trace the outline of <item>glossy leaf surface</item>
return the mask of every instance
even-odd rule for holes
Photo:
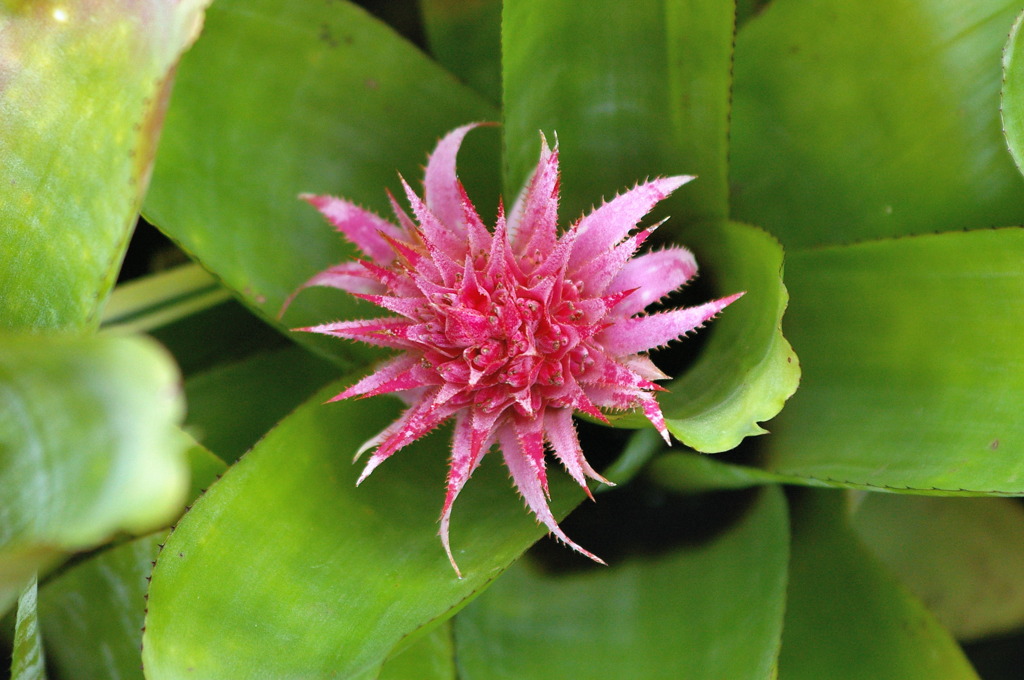
[[[1004,146],[998,114],[1000,78],[999,51],[1020,7],[1013,1],[907,0],[872,2],[775,0],[745,24],[737,39],[731,139],[733,217],[759,224],[778,236],[785,247],[858,241],[867,238],[1016,224],[1024,222],[1024,187]]]
[[[301,193],[336,193],[382,213],[390,213],[385,188],[401,195],[396,170],[413,182],[437,138],[454,127],[475,120],[495,120],[496,111],[380,22],[348,2],[315,2],[284,5],[274,0],[220,0],[209,10],[202,40],[181,64],[176,95],[168,113],[166,134],[145,209],[149,218],[265,317],[275,320],[286,298],[315,273],[349,258],[354,252],[312,207],[296,198]],[[497,135],[482,133],[469,140],[459,163],[469,189],[496,203],[498,187]],[[310,290],[297,297],[285,321],[289,327],[353,317],[357,306],[351,297],[338,291]],[[322,350],[342,357],[359,349],[342,343],[320,343]]]
[[[587,677],[665,679],[770,678],[778,649],[785,598],[789,538],[784,498],[779,488],[767,488],[736,524],[706,543],[599,568],[568,574],[545,574],[529,561],[520,562],[455,618],[458,663],[464,680],[533,680]]]
[[[957,644],[917,599],[904,589],[858,541],[848,522],[841,492],[807,490],[793,509],[793,541],[784,640],[779,661],[779,680],[969,680],[978,679]]]
[[[46,680],[46,667],[41,635],[38,623],[38,598],[37,579],[33,575],[23,589],[18,600],[11,664],[10,680]]]
[[[501,30],[502,0],[420,0],[420,6],[431,54],[443,66],[493,103],[499,106],[502,98],[501,71]]]
[[[35,336],[8,336],[0,339],[0,448],[7,453],[0,457],[0,507],[5,508],[0,527],[0,608],[5,610],[27,577],[67,552],[91,548],[118,531],[143,532],[168,521],[182,505],[188,486],[188,469],[184,454],[186,446],[177,427],[184,412],[177,375],[166,354],[150,340],[107,336],[82,338]]]
[[[942,493],[1024,494],[1024,421],[1020,417],[1024,370],[1019,339],[1024,333],[1024,307],[1016,302],[1024,298],[1024,229],[1009,228],[878,241],[789,254],[786,279],[792,295],[786,330],[801,355],[804,373],[801,389],[774,424],[763,466],[774,472],[835,484]]]
[[[559,135],[562,173],[562,214],[565,222],[575,220],[582,212],[650,175],[697,174],[700,178],[673,199],[673,213],[678,221],[663,227],[671,231],[690,219],[722,218],[726,216],[726,153],[734,14],[734,2],[691,2],[687,0],[648,0],[626,4],[610,0],[582,4],[568,0],[515,0],[504,3],[503,34],[504,119],[506,139],[506,192],[513,196],[535,162],[538,146],[538,130]]]
[[[87,0],[39,0],[0,4],[0,162],[6,175],[0,191],[0,251],[19,254],[0,267],[0,328],[83,328],[97,325],[99,308],[114,282],[148,179],[178,55],[197,37],[208,0],[118,0],[104,3]]]
[[[1024,582],[1020,566],[1024,561],[1024,509],[1017,500],[998,498],[977,498],[957,499],[885,494],[868,494],[856,507],[853,524],[863,541],[906,585],[958,639],[967,640],[1009,632],[1024,624]]]
[[[542,534],[508,484],[506,471],[498,458],[487,457],[455,504],[451,540],[465,578],[457,580],[436,535],[436,520],[441,508],[448,444],[447,429],[398,453],[357,488],[354,484],[361,467],[350,462],[356,448],[394,418],[397,403],[377,399],[322,404],[341,389],[341,382],[322,391],[272,430],[199,500],[177,526],[158,561],[151,587],[143,654],[149,680],[190,677],[245,678],[257,673],[277,677],[316,677],[332,672],[346,677],[374,671],[405,636],[448,615],[500,573]],[[551,491],[556,516],[561,516],[583,496],[566,475],[551,474]]]

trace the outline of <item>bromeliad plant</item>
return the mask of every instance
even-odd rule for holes
[[[1024,138],[1024,83],[1016,31],[998,59],[1019,7],[1003,2],[731,2],[518,0],[381,4],[423,49],[348,2],[32,0],[0,3],[0,154],[4,161],[0,241],[0,596],[11,621],[13,677],[118,678],[846,678],[978,678],[958,642],[1017,632],[1024,626],[1024,514],[1016,499],[948,497],[1024,495],[1021,350],[1024,230],[1024,185],[1012,161]],[[143,212],[195,262],[111,288],[144,195]],[[606,558],[608,567],[533,544],[550,529]],[[414,216],[385,221],[387,190],[405,195]],[[350,459],[369,444],[368,471],[400,448],[408,449],[366,478]],[[304,193],[352,243],[337,238],[297,196]],[[728,306],[697,336],[653,350]],[[422,192],[404,185],[432,147]],[[561,141],[536,159],[538,130]],[[502,121],[465,138],[467,121]],[[545,473],[548,452],[569,470]],[[537,519],[509,489],[507,471]]]

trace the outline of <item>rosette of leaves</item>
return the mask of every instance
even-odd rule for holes
[[[190,433],[231,465],[169,534],[123,542],[40,577],[38,614],[45,658],[56,677],[562,678],[571,676],[661,678],[978,678],[959,643],[1018,630],[1024,622],[1024,584],[1019,573],[1024,519],[1016,499],[955,497],[1024,495],[1024,433],[1020,419],[1024,274],[1024,188],[1000,127],[1000,55],[1018,8],[1005,2],[795,2],[491,0],[388,3],[388,24],[343,1],[218,0],[207,12],[204,33],[180,65],[144,213],[211,277],[190,268],[116,292],[110,322],[153,329],[184,369]],[[325,343],[287,328],[367,316],[373,309],[330,290],[308,290],[278,319],[283,300],[309,276],[353,254],[295,197],[302,192],[342,194],[379,213],[388,209],[381,187],[399,188],[396,170],[412,178],[441,134],[474,119],[503,123],[468,139],[459,157],[460,178],[482,214],[495,215],[497,196],[513,197],[536,158],[537,131],[559,134],[564,222],[641,177],[692,173],[700,177],[665,203],[658,238],[693,249],[702,272],[693,300],[747,290],[703,337],[672,346],[657,361],[673,378],[659,400],[677,444],[669,450],[632,414],[617,418],[620,429],[582,427],[583,447],[618,486],[565,519],[566,530],[611,563],[592,568],[547,547],[526,552],[544,532],[525,513],[499,465],[484,463],[460,497],[451,537],[465,579],[456,579],[435,537],[449,437],[435,434],[384,466],[356,490],[351,454],[398,413],[385,399],[321,405],[383,356],[353,344]],[[1020,144],[1014,37],[1006,54],[1005,126],[1012,149]],[[552,509],[560,520],[585,498],[566,475],[551,473]],[[40,265],[18,276],[25,290],[53,290]],[[982,671],[1007,658],[975,645],[973,657]]]

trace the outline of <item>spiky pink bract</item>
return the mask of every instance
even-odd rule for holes
[[[397,393],[410,406],[392,425],[366,443],[359,453],[375,447],[359,483],[388,457],[449,419],[454,419],[451,457],[439,534],[454,569],[459,573],[449,542],[449,523],[453,502],[490,447],[497,443],[514,482],[531,511],[558,538],[587,557],[602,561],[566,537],[549,509],[545,457],[549,448],[585,490],[587,477],[607,483],[585,460],[571,417],[575,410],[604,421],[603,409],[640,409],[666,440],[670,441],[652,381],[667,378],[644,354],[701,326],[743,293],[693,307],[643,316],[642,311],[691,279],[698,268],[690,252],[678,246],[634,256],[654,227],[634,232],[640,218],[692,176],[662,177],[640,184],[594,210],[559,235],[556,224],[559,193],[558,149],[550,149],[542,135],[540,160],[506,218],[500,207],[494,231],[488,231],[456,176],[456,154],[472,123],[452,131],[439,142],[426,165],[423,200],[402,180],[415,221],[391,198],[397,226],[343,199],[304,195],[367,259],[338,265],[316,275],[303,286],[327,286],[341,289],[392,312],[388,317],[332,323],[301,329],[396,349],[400,352],[333,400]]]

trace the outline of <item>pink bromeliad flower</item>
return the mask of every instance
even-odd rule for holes
[[[439,142],[426,167],[423,200],[402,180],[415,221],[390,197],[397,225],[344,200],[328,196],[303,195],[367,258],[330,267],[303,285],[336,287],[386,309],[392,316],[333,323],[300,329],[392,348],[400,352],[331,400],[395,393],[410,406],[393,424],[364,444],[359,453],[375,447],[359,482],[391,455],[450,419],[454,419],[451,457],[439,534],[453,567],[461,577],[448,541],[452,503],[492,445],[498,445],[515,484],[531,511],[557,537],[592,560],[602,561],[570,540],[559,527],[549,508],[545,456],[549,448],[587,493],[586,477],[610,484],[586,462],[571,418],[575,411],[607,423],[603,410],[640,409],[668,442],[669,438],[653,381],[667,378],[644,353],[696,330],[743,293],[693,307],[643,315],[644,309],[693,278],[697,267],[691,252],[677,246],[633,257],[655,227],[633,232],[641,217],[692,176],[661,177],[634,187],[586,215],[559,235],[556,224],[559,193],[558,150],[549,148],[542,136],[540,161],[506,218],[500,206],[493,233],[485,226],[456,176],[456,154],[466,133],[476,124],[453,130]]]

